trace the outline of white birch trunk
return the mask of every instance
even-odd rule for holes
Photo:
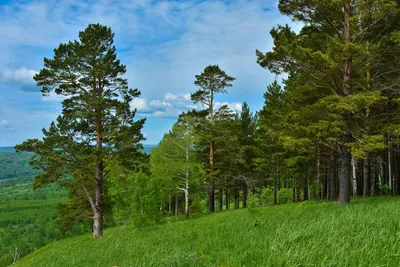
[[[356,196],[357,194],[357,188],[356,171],[356,161],[353,155],[351,158],[352,171],[353,185],[353,196]]]

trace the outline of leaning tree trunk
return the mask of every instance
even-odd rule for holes
[[[351,136],[349,126],[349,118],[350,114],[346,113],[343,116],[344,124],[344,128],[345,134],[341,148],[341,169],[339,179],[339,204],[342,205],[347,204],[350,200],[350,186],[349,182],[350,178],[350,173],[349,169],[350,165],[350,160],[351,156],[347,146],[351,139]],[[349,96],[351,92],[351,86],[350,84],[352,76],[352,58],[350,54],[348,54],[345,59],[343,71],[343,93],[345,97]],[[350,9],[350,4],[347,0],[343,7],[344,23],[344,38],[345,44],[351,44],[350,17],[351,16]]]

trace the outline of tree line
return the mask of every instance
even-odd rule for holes
[[[141,132],[145,119],[135,120],[136,111],[130,108],[131,99],[140,95],[140,90],[130,89],[123,75],[127,69],[117,58],[111,28],[94,23],[79,34],[79,39],[56,47],[53,59],[44,58],[44,67],[34,78],[44,95],[54,92],[68,97],[63,103],[63,112],[49,128],[43,130],[43,139],[32,139],[16,146],[16,150],[36,152],[30,161],[33,167],[43,171],[35,177],[34,187],[38,187],[49,183],[58,182],[68,189],[71,201],[60,209],[62,220],[68,226],[76,221],[92,223],[93,236],[102,236],[103,226],[110,221],[122,223],[132,220],[140,227],[150,221],[156,223],[162,221],[165,213],[169,215],[202,211],[206,203],[208,212],[239,207],[241,201],[243,206],[316,199],[338,200],[341,205],[348,204],[351,195],[364,195],[399,194],[400,182],[398,133],[399,95],[398,90],[400,44],[399,17],[400,1],[390,0],[301,0],[279,0],[279,10],[303,26],[297,33],[287,25],[280,25],[270,30],[275,46],[268,52],[256,51],[256,60],[259,65],[277,75],[287,74],[282,83],[276,81],[269,85],[264,95],[264,107],[258,111],[251,111],[247,103],[243,103],[242,112],[234,112],[226,106],[216,109],[216,96],[226,94],[236,80],[216,65],[209,65],[195,79],[194,85],[199,89],[191,94],[192,102],[201,104],[204,110],[185,110],[149,157],[141,152],[143,137]]]

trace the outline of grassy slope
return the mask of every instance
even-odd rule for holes
[[[129,226],[109,229],[101,240],[92,239],[89,235],[59,241],[51,244],[22,259],[16,266],[168,266],[344,266],[396,266],[400,261],[400,221],[399,210],[400,198],[374,198],[366,200],[356,200],[346,207],[339,207],[334,203],[309,203],[264,207],[251,212],[247,210],[240,210],[218,213],[210,216],[173,223],[138,231]],[[260,220],[260,225],[255,227],[255,220]]]

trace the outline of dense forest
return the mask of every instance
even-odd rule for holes
[[[267,86],[262,110],[252,111],[247,103],[243,103],[241,112],[234,112],[226,106],[216,107],[216,99],[222,100],[236,81],[218,65],[209,65],[195,77],[190,100],[204,108],[184,111],[173,126],[150,155],[143,153],[142,143],[145,139],[141,131],[146,119],[135,119],[136,109],[131,110],[130,102],[141,94],[139,90],[130,88],[124,76],[127,68],[118,59],[113,41],[114,35],[109,27],[93,23],[80,33],[78,40],[61,44],[55,49],[53,58],[44,58],[44,68],[33,77],[44,96],[54,93],[67,97],[62,103],[62,114],[43,133],[43,139],[30,139],[16,146],[16,150],[34,153],[30,161],[33,168],[41,171],[34,179],[35,189],[56,182],[68,191],[69,200],[59,207],[61,228],[70,229],[84,223],[96,238],[103,235],[103,227],[118,224],[132,223],[139,228],[163,222],[167,216],[183,214],[188,215],[244,207],[254,208],[261,205],[305,201],[311,199],[337,201],[341,205],[349,204],[351,196],[396,195],[400,193],[399,111],[399,87],[400,25],[400,0],[361,0],[357,1],[311,0],[279,0],[279,10],[303,26],[296,32],[287,25],[279,25],[270,31],[274,44],[271,51],[255,51],[254,61],[263,68],[277,75],[277,80]]]

